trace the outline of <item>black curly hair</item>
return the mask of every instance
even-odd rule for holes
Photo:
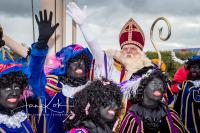
[[[165,89],[166,91],[167,85],[167,76],[164,74],[159,70],[153,70],[153,71],[147,78],[143,78],[140,82],[140,84],[138,88],[137,89],[136,94],[135,96],[131,96],[132,101],[136,104],[137,103],[141,103],[143,100],[144,90],[148,83],[154,79],[154,78],[158,78],[162,80],[164,84],[163,86]]]
[[[76,93],[74,96],[75,101],[74,102],[74,109],[71,110],[75,113],[75,118],[72,120],[66,121],[65,125],[65,129],[68,130],[69,130],[74,127],[79,127],[81,126],[81,122],[87,120],[91,120],[98,123],[100,119],[100,107],[105,107],[109,106],[109,102],[111,101],[115,101],[119,108],[117,115],[118,115],[122,107],[122,93],[120,92],[120,88],[114,83],[110,81],[104,79],[102,80],[96,80],[92,82],[82,90]],[[85,108],[88,103],[90,103],[89,113],[90,114],[86,115],[85,110]],[[104,85],[103,82],[109,82],[109,84]]]
[[[185,68],[190,71],[191,68],[193,65],[197,65],[200,69],[200,60],[199,59],[195,59],[189,58],[187,62],[185,64]],[[195,77],[193,77],[191,72],[189,72],[188,76],[187,77],[188,80],[199,80],[200,79],[200,75],[199,75]]]
[[[4,88],[11,84],[15,83],[21,87],[19,88],[23,90],[28,84],[28,79],[26,75],[22,73],[24,72],[20,71],[17,71],[19,72],[11,72],[2,76],[1,78],[0,76],[0,88]]]
[[[191,70],[190,69],[192,65],[196,65],[200,66],[200,60],[194,59],[189,58],[187,62],[185,63],[185,67],[187,70]]]

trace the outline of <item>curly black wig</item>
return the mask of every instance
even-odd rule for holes
[[[109,106],[110,101],[115,101],[119,108],[120,108],[117,113],[117,116],[122,107],[122,93],[120,92],[120,88],[114,83],[110,81],[103,79],[105,80],[97,80],[92,82],[82,90],[78,92],[74,95],[75,102],[74,103],[74,109],[71,110],[75,113],[75,118],[72,120],[66,121],[65,126],[67,131],[74,127],[80,127],[81,122],[87,120],[91,120],[94,122],[98,122],[100,118],[100,107],[105,107]],[[89,102],[90,106],[90,107],[88,111],[89,113],[90,114],[86,115],[85,110],[86,106]],[[104,83],[108,83],[106,84],[104,86]]]
[[[19,88],[23,90],[28,84],[28,79],[26,75],[22,73],[24,72],[20,71],[17,71],[19,72],[11,72],[2,76],[1,78],[0,76],[0,88],[4,88],[10,85],[11,84],[15,83],[21,87]]]
[[[137,103],[141,103],[143,100],[144,90],[149,82],[153,80],[154,78],[158,78],[162,80],[164,84],[163,87],[166,91],[167,85],[167,76],[163,74],[160,70],[153,70],[153,71],[148,77],[144,78],[140,81],[140,84],[138,88],[137,89],[135,97],[131,96],[131,98],[135,104]]]
[[[187,70],[191,70],[190,69],[192,65],[196,65],[200,66],[200,60],[194,59],[189,58],[187,62],[185,63],[185,67]]]

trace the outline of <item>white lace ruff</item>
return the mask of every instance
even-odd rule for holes
[[[76,92],[80,91],[87,85],[89,84],[87,83],[91,83],[89,81],[84,85],[83,85],[76,87],[72,87],[68,85],[67,84],[63,86],[62,90],[62,94],[67,97],[73,97],[73,96]]]
[[[200,87],[200,80],[194,80],[196,81],[191,81],[194,85],[196,87]]]
[[[9,128],[19,128],[23,125],[20,124],[27,119],[27,117],[25,113],[23,112],[18,112],[12,116],[9,116],[4,114],[0,114],[0,124],[4,124]]]

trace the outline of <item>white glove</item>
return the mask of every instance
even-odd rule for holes
[[[82,11],[74,2],[70,2],[67,6],[67,10],[66,11],[69,16],[71,16],[74,21],[78,24],[83,35],[91,50],[96,59],[96,63],[98,63],[102,65],[102,63],[104,60],[104,53],[102,52],[100,47],[99,46],[98,42],[95,38],[94,34],[92,34],[91,30],[90,30],[86,20],[87,18],[86,8],[87,8],[85,5]]]
[[[74,2],[70,2],[67,6],[67,10],[66,11],[68,15],[72,17],[73,20],[79,25],[81,32],[82,32],[85,39],[85,40],[89,43],[94,40],[95,40],[95,38],[93,34],[92,34],[90,29],[89,28],[87,23],[86,22],[87,17],[86,8],[87,8],[85,5],[82,11]]]
[[[66,9],[67,14],[71,16],[74,21],[79,25],[81,26],[82,25],[85,23],[87,17],[86,8],[87,8],[85,5],[82,11],[74,2],[70,2],[67,6],[67,11]]]

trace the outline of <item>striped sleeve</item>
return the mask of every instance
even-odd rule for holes
[[[45,87],[45,90],[48,95],[53,96],[62,90],[62,84],[60,81],[59,83],[58,76],[54,75],[48,75],[47,78],[47,83]]]
[[[138,126],[135,120],[135,119],[131,113],[127,113],[124,118],[120,126],[119,133],[129,133],[136,132]]]
[[[180,133],[184,133],[185,131],[185,130],[184,126],[179,117],[176,111],[172,109],[170,109],[171,116],[173,121],[173,123],[177,129],[178,129]]]

